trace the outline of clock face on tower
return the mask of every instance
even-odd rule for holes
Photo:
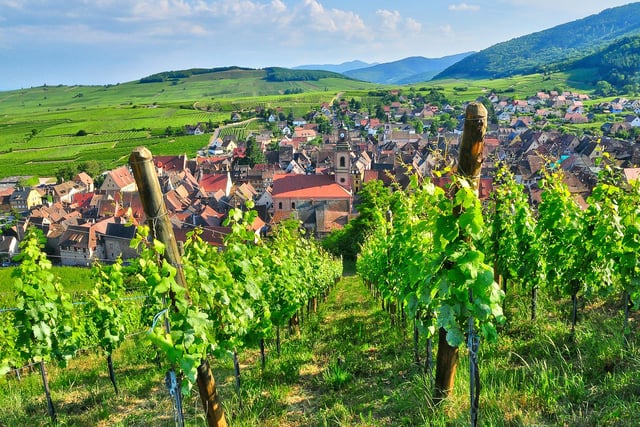
[[[344,139],[345,135],[345,134],[342,130],[339,134],[340,139]]]

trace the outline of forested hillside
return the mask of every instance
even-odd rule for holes
[[[605,10],[599,14],[497,44],[465,58],[438,74],[434,79],[451,78],[494,78],[545,71],[557,64],[578,59],[594,54],[620,38],[640,34],[640,23],[637,18],[640,14],[640,2]]]
[[[640,92],[640,35],[635,36],[626,37],[612,44],[605,49],[592,55],[586,57],[572,64],[569,71],[584,68],[593,68],[597,69],[598,80],[607,82],[611,85],[627,93]]]

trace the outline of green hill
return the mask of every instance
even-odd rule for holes
[[[592,83],[596,85],[598,81],[605,81],[613,86],[626,92],[640,92],[640,35],[630,37],[626,37],[615,42],[598,52],[582,59],[566,65],[566,71],[575,75],[581,73],[585,75],[584,70],[591,70],[591,73],[594,77]]]
[[[640,2],[619,7],[607,9],[598,14],[498,44],[466,57],[435,76],[434,79],[455,78],[493,78],[542,72],[559,64],[577,60],[596,53],[618,39],[640,34]]]
[[[0,177],[16,175],[67,176],[73,169],[88,162],[107,168],[125,163],[132,149],[141,145],[148,146],[155,155],[186,153],[191,156],[208,143],[209,134],[199,135],[185,135],[185,126],[203,123],[212,128],[230,121],[232,113],[240,112],[243,120],[255,116],[257,109],[281,108],[285,112],[299,116],[319,107],[322,102],[331,102],[337,93],[352,90],[377,90],[380,85],[349,79],[339,74],[322,71],[291,70],[275,68],[258,70],[235,67],[212,69],[195,69],[158,73],[133,82],[100,86],[43,86],[20,90],[0,92]],[[239,129],[240,134],[251,129]]]

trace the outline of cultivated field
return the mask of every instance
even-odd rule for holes
[[[19,175],[55,175],[57,171],[70,163],[98,160],[106,168],[114,167],[125,162],[132,149],[141,145],[147,146],[156,154],[175,154],[186,153],[191,156],[208,142],[209,135],[165,137],[167,127],[176,130],[203,122],[215,126],[230,121],[231,112],[241,112],[245,117],[255,113],[256,108],[281,108],[284,113],[299,116],[332,100],[338,91],[349,89],[363,89],[376,86],[368,83],[332,78],[315,81],[267,82],[263,80],[264,72],[256,71],[229,71],[164,82],[142,84],[135,82],[102,86],[46,86],[0,93],[0,177]],[[284,95],[287,90],[303,91],[292,95]],[[253,125],[243,130],[249,131],[258,129]]]

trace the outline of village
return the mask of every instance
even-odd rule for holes
[[[322,105],[304,118],[284,118],[282,113],[258,111],[266,125],[264,131],[252,133],[245,141],[213,132],[209,145],[193,155],[155,156],[154,162],[176,238],[181,243],[195,227],[203,229],[202,238],[212,245],[221,246],[230,229],[223,224],[230,209],[244,209],[247,201],[252,200],[259,215],[251,226],[257,235],[267,233],[270,227],[287,218],[297,218],[312,237],[321,238],[345,226],[357,213],[358,194],[365,183],[374,180],[405,186],[411,174],[430,178],[438,185],[445,186],[448,178],[438,173],[456,162],[458,142],[462,131],[464,105],[438,105],[398,91],[389,91],[388,103],[379,107],[375,118],[345,99]],[[539,203],[542,191],[538,185],[542,168],[551,162],[564,170],[565,182],[579,205],[586,208],[586,200],[597,181],[599,159],[606,153],[622,171],[626,180],[638,179],[640,160],[640,101],[620,98],[586,107],[587,95],[569,92],[537,92],[527,99],[512,99],[492,93],[482,100],[490,108],[490,121],[484,144],[484,158],[479,191],[481,199],[486,200],[492,191],[495,170],[500,162],[505,163],[524,186],[533,206]],[[0,179],[0,260],[3,266],[9,265],[27,228],[33,226],[41,229],[46,239],[45,251],[55,264],[89,266],[95,261],[107,263],[138,256],[129,245],[138,227],[147,221],[129,165],[122,165],[101,175],[97,186],[93,177],[81,171],[70,181],[51,183],[42,178],[40,185],[23,186],[23,176]],[[615,118],[603,124],[597,134],[579,134],[558,130],[552,123],[580,124],[592,121],[595,113]],[[260,148],[266,161],[252,165],[246,161],[248,139]],[[202,125],[196,124],[185,129],[186,133],[203,133]],[[231,121],[243,120],[242,114],[233,113]],[[445,115],[454,119],[446,123],[438,118]]]

